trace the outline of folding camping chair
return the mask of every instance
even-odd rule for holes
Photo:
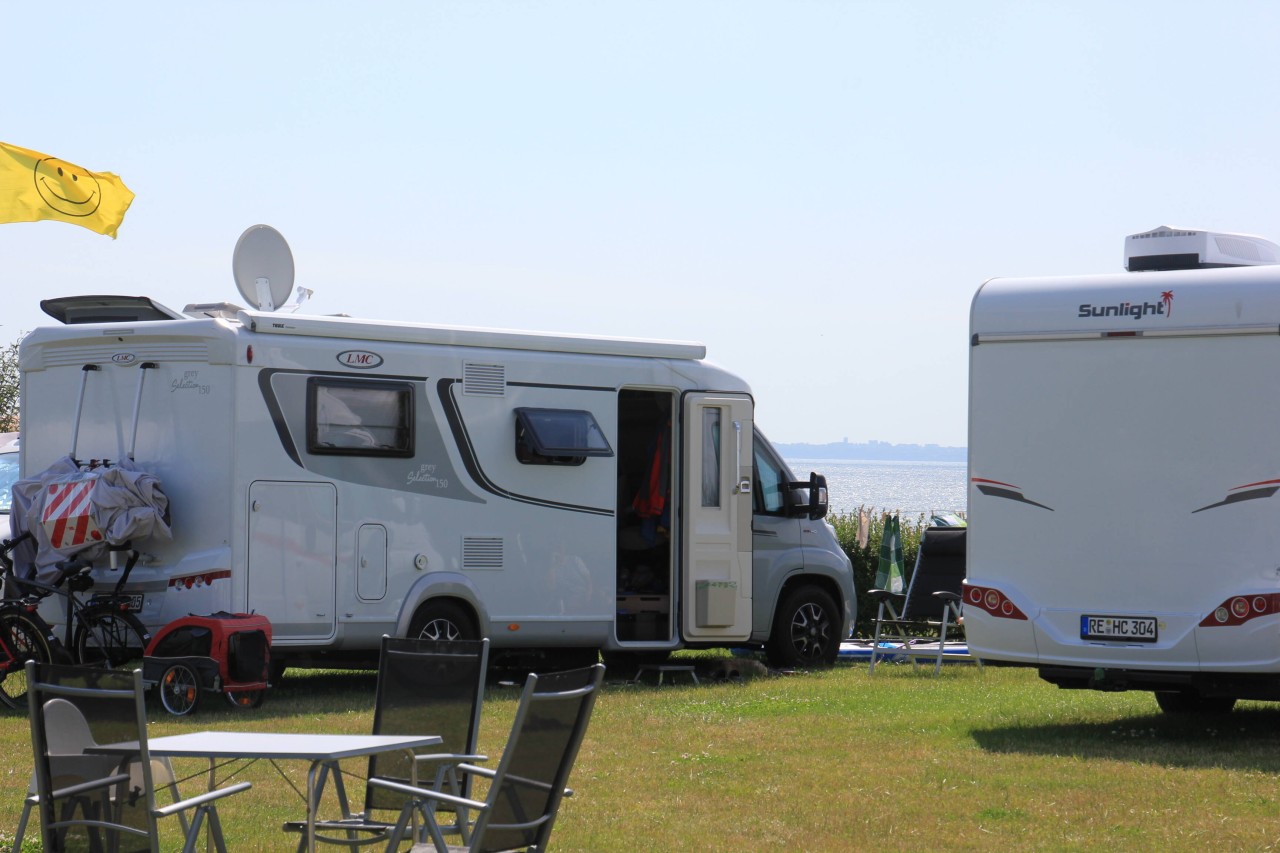
[[[408,797],[386,850],[396,850],[414,815],[425,812],[431,843],[419,843],[412,848],[413,853],[472,851],[546,850],[568,779],[587,728],[605,667],[599,663],[590,667],[545,675],[529,674],[502,757],[494,770],[464,766],[467,771],[491,780],[484,802],[375,777],[368,784]],[[435,821],[433,803],[448,803],[477,813],[469,840],[464,847],[448,847]]]
[[[486,760],[476,749],[488,658],[488,640],[435,640],[383,637],[372,734],[434,734],[442,737],[441,745],[428,754],[415,754],[413,767],[407,755],[386,752],[369,757],[368,778],[380,777],[406,784],[418,778],[435,788],[463,798],[470,795],[470,777],[458,766]],[[377,819],[380,811],[390,818],[402,808],[406,797],[367,785],[364,812],[340,820],[318,821],[316,841],[355,848],[370,844],[385,844],[394,823]],[[449,804],[439,806],[438,811],[454,813],[455,821],[445,830],[460,835],[465,843],[469,828],[466,811]],[[283,830],[303,833],[298,846],[299,852],[306,848],[306,821],[289,821]],[[439,814],[432,818],[439,825]]]
[[[867,593],[878,605],[870,657],[869,672],[873,673],[878,660],[908,658],[917,666],[920,658],[933,658],[935,675],[940,672],[943,660],[977,660],[969,655],[963,639],[963,623],[961,617],[962,586],[965,575],[965,546],[967,527],[927,527],[922,536],[914,568],[905,594],[876,589]]]
[[[33,805],[39,809],[43,848],[48,853],[86,850],[119,853],[158,853],[162,848],[159,827],[161,819],[191,811],[191,819],[183,822],[184,853],[193,853],[207,820],[213,847],[226,853],[215,801],[251,787],[246,781],[166,805],[158,804],[153,766],[148,750],[141,671],[125,672],[95,668],[27,662],[28,697],[37,786]],[[165,849],[175,849],[174,839],[166,839]],[[118,745],[128,745],[122,757]]]

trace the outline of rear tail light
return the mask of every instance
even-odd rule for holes
[[[979,608],[995,617],[1020,620],[1024,620],[1028,618],[1007,596],[995,588],[970,585],[966,583],[964,590],[964,601],[966,605]]]
[[[1280,613],[1280,593],[1267,593],[1235,596],[1225,601],[1216,608],[1199,623],[1199,627],[1229,627],[1241,625],[1255,618],[1271,614]]]

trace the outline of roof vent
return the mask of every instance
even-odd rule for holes
[[[1150,231],[1131,235],[1125,238],[1124,260],[1126,270],[1133,272],[1164,270],[1179,270],[1264,265],[1280,263],[1280,246],[1268,240],[1255,236],[1162,226]]]

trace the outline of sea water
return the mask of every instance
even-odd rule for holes
[[[787,462],[799,481],[806,479],[810,471],[815,471],[827,477],[831,511],[838,513],[855,511],[861,506],[881,510],[898,511],[905,519],[940,512],[965,512],[967,508],[967,467],[965,461],[938,462],[831,460],[799,459],[787,458]]]

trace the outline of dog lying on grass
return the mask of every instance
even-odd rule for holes
[[[767,676],[771,674],[767,666],[760,661],[748,658],[727,658],[707,661],[700,663],[698,667],[698,678],[714,682],[744,682],[753,678]]]

